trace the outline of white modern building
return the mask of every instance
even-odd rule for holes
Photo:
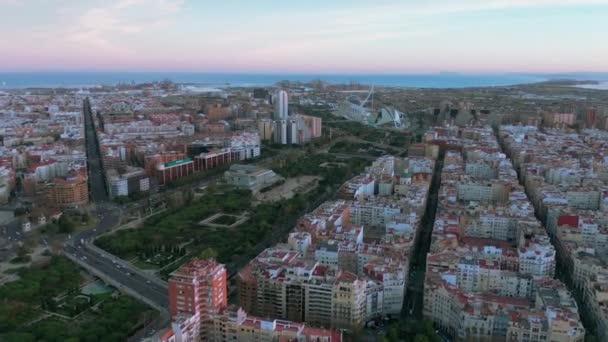
[[[276,93],[275,98],[275,111],[274,116],[275,120],[286,120],[288,116],[288,96],[286,91],[281,90]]]
[[[278,144],[283,144],[283,145],[288,143],[288,136],[287,131],[288,133],[287,121],[285,120],[278,120],[274,122],[273,137],[273,141]]]

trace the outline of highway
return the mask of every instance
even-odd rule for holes
[[[77,246],[67,245],[64,251],[76,257],[91,267],[104,274],[116,282],[121,284],[118,289],[122,291],[124,287],[131,289],[157,306],[157,309],[166,310],[168,303],[168,299],[167,288],[150,279],[149,277],[143,276],[141,272],[125,265],[124,261],[97,253],[84,244],[78,244]]]

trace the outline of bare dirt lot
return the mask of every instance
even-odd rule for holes
[[[314,176],[299,176],[301,177],[290,178],[286,179],[284,183],[275,187],[268,191],[263,193],[260,192],[255,194],[255,199],[260,202],[272,202],[291,198],[297,193],[305,193],[317,187],[319,181],[322,177]]]

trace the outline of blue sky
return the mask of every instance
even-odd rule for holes
[[[240,0],[207,1],[177,0],[0,0],[0,71],[64,70],[262,72],[323,73],[425,73],[443,71],[476,72],[537,72],[608,71],[608,45],[605,37],[608,32],[608,0],[390,0],[370,1],[356,0],[310,1]]]

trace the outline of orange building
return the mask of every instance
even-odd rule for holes
[[[162,164],[177,160],[186,158],[186,154],[182,152],[172,151],[167,151],[169,152],[164,152],[152,155],[144,156],[144,165],[145,171],[147,176],[152,177],[156,176],[156,169],[158,164]]]
[[[182,317],[185,315],[193,315],[198,316],[200,327],[200,340],[207,340],[204,333],[209,331],[208,326],[211,322],[212,315],[218,314],[222,310],[227,307],[227,277],[226,270],[223,265],[212,259],[200,259],[196,258],[191,260],[172,273],[169,282],[169,312],[172,319]]]
[[[562,127],[568,125],[573,125],[576,120],[576,115],[573,113],[561,113],[549,112],[545,112],[541,114],[546,125],[553,127]]]
[[[23,180],[22,184],[25,197],[26,196],[34,196],[36,192],[36,189],[37,181],[35,173],[27,173],[23,175]]]
[[[322,119],[319,117],[304,115],[300,115],[304,121],[304,122],[309,129],[311,134],[311,138],[318,138],[322,136]]]
[[[79,208],[88,205],[88,190],[87,177],[75,172],[74,172],[64,178],[55,178],[47,187],[47,192],[46,192],[49,205],[61,208]]]
[[[156,177],[158,184],[163,185],[176,180],[183,177],[189,176],[195,172],[195,165],[193,160],[190,157],[181,159],[168,162],[162,164],[158,164],[156,168]]]
[[[316,328],[308,326],[303,323],[274,319],[256,317],[249,315],[241,308],[227,306],[227,277],[225,267],[212,259],[193,259],[171,274],[169,282],[169,310],[172,322],[170,328],[160,334],[158,338],[161,342],[186,342],[209,341],[221,342],[276,341],[297,341],[342,342],[342,334],[339,330]]]
[[[210,104],[212,105],[207,105],[205,108],[205,113],[207,116],[210,122],[216,122],[216,121],[228,119],[232,114],[230,107],[225,107],[220,104]]]
[[[202,153],[194,157],[194,170],[197,172],[206,170],[214,168],[223,165],[231,163],[231,161],[239,159],[238,156],[229,149],[220,149]]]

